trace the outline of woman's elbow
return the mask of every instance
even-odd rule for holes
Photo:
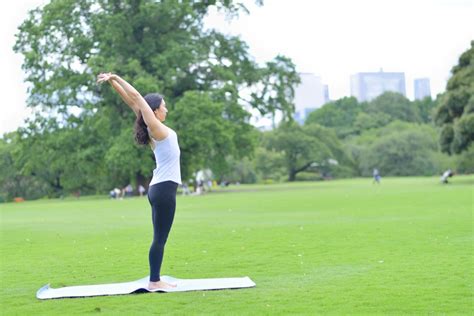
[[[141,98],[141,96],[139,92],[135,91],[134,91],[129,94],[129,98],[135,103]]]

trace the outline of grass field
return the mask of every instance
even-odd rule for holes
[[[473,314],[473,205],[474,177],[455,176],[449,185],[440,185],[437,178],[384,178],[381,185],[373,185],[370,179],[361,179],[262,186],[228,187],[231,191],[198,196],[179,197],[175,222],[167,244],[162,273],[180,278],[200,278],[249,276],[258,286],[250,289],[160,294],[144,294],[40,301],[35,298],[36,290],[49,282],[52,287],[132,281],[148,275],[148,250],[152,235],[150,211],[146,197],[117,201],[96,197],[65,200],[45,200],[13,204],[1,204],[1,311],[2,315],[107,314],[294,314]]]

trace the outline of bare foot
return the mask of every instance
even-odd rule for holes
[[[173,284],[165,282],[160,280],[161,281],[153,282],[149,282],[148,290],[162,289],[166,289],[175,288],[178,286],[175,284]]]

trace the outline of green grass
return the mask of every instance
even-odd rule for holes
[[[152,235],[150,211],[146,197],[119,201],[84,197],[77,200],[45,200],[13,204],[1,204],[1,310],[4,315],[35,315],[100,313],[115,314],[315,314],[471,314],[473,310],[473,193],[474,177],[455,176],[450,185],[440,185],[437,178],[384,178],[381,185],[373,185],[370,179],[362,179],[263,186],[235,186],[209,195],[179,197],[176,218],[168,241],[162,273],[180,278],[201,278],[250,276],[258,286],[250,289],[160,294],[147,294],[39,301],[35,297],[36,291],[47,282],[53,287],[130,281],[141,278],[148,274],[148,249]]]

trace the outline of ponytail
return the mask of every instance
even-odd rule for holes
[[[136,142],[141,145],[146,145],[150,142],[150,138],[147,126],[143,118],[141,111],[139,111],[137,118],[135,122],[134,130],[135,138]],[[160,94],[156,93],[149,93],[144,98],[150,107],[152,111],[154,111],[159,108],[162,102],[163,98]]]
[[[134,128],[135,138],[136,142],[141,145],[147,145],[149,142],[149,136],[147,127],[140,110],[138,113],[137,119],[136,119]]]

